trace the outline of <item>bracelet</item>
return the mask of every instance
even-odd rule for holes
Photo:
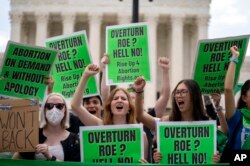
[[[237,64],[239,61],[237,57],[232,56],[230,59],[230,62],[233,62]]]
[[[134,91],[139,94],[140,94],[144,92],[144,90],[140,90],[142,91]]]

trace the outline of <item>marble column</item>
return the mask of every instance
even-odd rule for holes
[[[21,34],[23,18],[23,14],[20,12],[10,12],[11,26],[11,35],[10,39],[13,41],[17,42],[21,42]]]
[[[200,16],[202,17],[198,17],[196,21],[197,21],[198,36],[198,40],[203,39],[207,39],[208,35],[208,26],[209,16]]]
[[[172,70],[170,76],[171,74],[171,81],[170,85],[172,90],[175,87],[179,81],[183,79],[183,56],[183,16],[181,15],[172,15],[171,18],[171,24],[172,30],[171,39],[172,43],[171,48],[171,68]]]
[[[131,23],[132,18],[131,17],[128,13],[122,13],[118,14],[118,24],[127,24]]]
[[[36,18],[36,45],[39,46],[45,46],[45,40],[47,37],[48,21],[49,17],[49,13],[45,13],[39,12],[35,14]]]
[[[100,13],[94,13],[90,15],[89,14],[88,20],[89,18],[89,40],[90,50],[90,54],[92,58],[92,63],[97,64],[99,65],[100,63],[101,55],[104,54],[100,52],[101,50],[101,28],[102,14]],[[98,77],[96,77],[97,84],[100,83],[100,78]]]
[[[156,80],[157,70],[157,32],[158,19],[158,15],[154,14],[146,16],[145,15],[145,20],[148,24],[149,45],[149,53],[150,53],[149,57],[151,74],[151,82],[146,84],[145,93],[144,106],[146,109],[154,107],[156,100],[156,94],[157,90],[156,86],[157,86]]]
[[[196,54],[198,42],[197,37],[198,33],[197,35],[197,26],[196,28],[195,23],[193,23],[194,27],[193,25],[190,29],[191,36],[190,41],[190,56],[189,60],[190,64],[189,70],[191,71],[190,73],[192,77],[192,75],[193,69],[196,62]]]
[[[100,41],[101,35],[101,27],[102,15],[99,13],[94,13],[91,15],[89,15],[89,31],[90,29],[89,36],[90,52],[91,54],[93,63],[95,64],[99,64],[100,62],[100,58],[102,53],[100,53],[101,48],[100,45],[101,39]]]
[[[63,34],[70,34],[74,32],[75,19],[76,17],[75,18],[75,13],[66,13],[68,12],[62,14],[63,30]]]

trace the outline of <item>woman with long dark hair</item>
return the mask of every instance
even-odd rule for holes
[[[209,120],[209,118],[205,115],[204,106],[203,104],[201,92],[199,86],[194,80],[190,79],[184,79],[179,82],[174,89],[172,93],[171,100],[172,98],[172,111],[170,115],[164,116],[161,119],[161,121],[198,121]],[[157,130],[156,129],[156,119],[148,114],[144,111],[143,110],[142,98],[141,93],[136,93],[136,103],[137,119],[153,131]],[[146,83],[143,77],[141,77],[135,82],[134,86],[135,90],[139,92],[143,91]],[[162,158],[162,156],[160,152],[155,152],[153,157],[155,162],[159,163]],[[213,161],[217,163],[218,162],[220,161],[220,155],[217,153],[213,155]]]

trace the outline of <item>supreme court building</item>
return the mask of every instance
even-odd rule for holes
[[[11,6],[10,16],[11,26],[11,39],[12,41],[41,46],[45,46],[44,42],[46,38],[71,33],[82,30],[86,30],[93,62],[99,65],[101,56],[105,51],[105,28],[110,25],[127,24],[131,22],[132,12],[132,0],[10,0]],[[211,0],[139,0],[139,15],[140,22],[147,22],[149,26],[150,55],[152,79],[152,83],[147,83],[145,94],[145,108],[153,107],[157,98],[157,94],[161,89],[161,82],[162,72],[157,65],[157,58],[161,56],[166,56],[171,59],[170,76],[171,91],[182,78],[191,78],[193,67],[195,60],[196,47],[198,40],[207,38],[209,20],[210,16],[209,13]]]

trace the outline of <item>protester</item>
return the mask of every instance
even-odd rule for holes
[[[103,111],[102,101],[101,97],[98,95],[93,95],[95,96],[85,97],[83,98],[82,102],[84,107],[92,114],[100,118],[102,117],[102,109]],[[79,135],[79,129],[81,126],[85,126],[79,119],[78,117],[71,112],[69,114],[70,126],[67,130],[75,134]],[[46,77],[46,81],[45,82],[47,86],[47,94],[49,94],[53,92],[53,90],[54,80],[51,78],[53,77]]]
[[[170,94],[169,75],[169,64],[170,62],[168,58],[166,57],[159,57],[158,60],[158,65],[162,70],[162,82],[160,94],[159,98],[157,100],[155,105],[153,109],[154,109],[156,116],[157,117],[161,118],[164,114],[166,110],[166,109]],[[110,60],[107,54],[104,54],[104,55],[101,60],[102,72],[101,93],[104,100],[104,102],[109,95],[110,90],[110,86],[107,86],[106,80],[105,75],[106,77],[106,65],[110,63]],[[130,90],[129,91],[131,96],[134,101],[135,98],[135,91],[134,93],[133,87],[129,87]]]
[[[84,72],[83,73],[80,81],[78,85],[71,103],[73,111],[74,111],[81,121],[83,123],[87,126],[100,125],[105,125],[128,124],[136,124],[136,116],[134,104],[129,94],[125,89],[121,88],[117,88],[112,91],[111,92],[109,96],[106,100],[105,103],[103,120],[91,114],[81,103],[81,101],[86,85],[87,82],[90,77],[98,73],[100,70],[98,66],[93,64],[91,64],[86,67]],[[144,149],[146,155],[147,153],[148,146],[146,136],[144,136]]]
[[[96,96],[85,97],[82,99],[82,103],[85,108],[93,115],[99,118],[102,118],[103,110],[102,100],[100,96],[98,95],[94,95]],[[71,112],[70,115],[70,126],[67,130],[76,134],[79,134],[79,129],[81,126],[85,126],[85,124],[84,124],[80,121],[79,117],[78,117]]]
[[[24,159],[39,160],[62,161],[80,161],[80,145],[79,138],[75,134],[71,133],[66,130],[69,126],[69,116],[67,106],[64,98],[61,94],[57,93],[50,93],[45,100],[45,101],[41,108],[42,108],[40,112],[41,114],[40,118],[39,143],[36,147],[36,152],[17,152],[13,155],[13,159]]]
[[[169,75],[169,64],[170,62],[168,58],[164,57],[159,57],[158,60],[158,65],[162,70],[162,83],[161,88],[160,95],[156,102],[154,107],[147,112],[152,116],[160,118],[163,116],[166,111],[166,109],[170,94]],[[101,60],[102,72],[102,76],[101,91],[104,99],[105,101],[108,96],[110,91],[110,86],[107,86],[106,81],[106,67],[110,62],[110,60],[107,54],[104,54],[104,55]],[[144,124],[143,129],[147,136],[149,149],[147,157],[148,162],[152,163],[153,162],[153,150],[157,147],[156,144],[155,133],[152,133]],[[134,90],[132,85],[130,85],[127,89],[134,103],[135,97],[135,90]]]
[[[189,79],[185,79],[181,81],[180,81],[174,89],[172,95],[172,111],[170,115],[165,116],[161,118],[161,121],[195,121],[208,120],[208,118],[205,114],[204,108],[202,100],[202,97],[200,89],[198,85],[194,80]],[[145,83],[146,85],[145,81],[143,77],[139,77],[136,82],[135,81],[134,87],[137,93],[136,94],[136,107],[138,119],[149,128],[154,131],[156,130],[156,123],[155,118],[144,112],[143,109],[142,93],[140,93],[144,91]],[[155,154],[154,152],[154,159],[156,163],[159,163],[161,159],[161,154],[160,152],[156,152]],[[213,161],[215,162],[219,162],[220,158],[220,156],[217,152],[213,157]]]
[[[241,90],[240,98],[238,99],[237,108],[235,103],[234,94],[234,80],[236,71],[236,67],[239,60],[238,61],[239,54],[238,47],[233,45],[230,49],[232,56],[230,59],[230,63],[226,74],[225,83],[225,87],[224,91],[225,95],[225,100],[226,118],[228,123],[229,129],[229,136],[228,143],[225,149],[225,154],[223,154],[223,161],[227,162],[228,160],[227,153],[229,154],[234,150],[250,150],[250,95],[250,80],[245,81],[245,82],[242,87]]]

